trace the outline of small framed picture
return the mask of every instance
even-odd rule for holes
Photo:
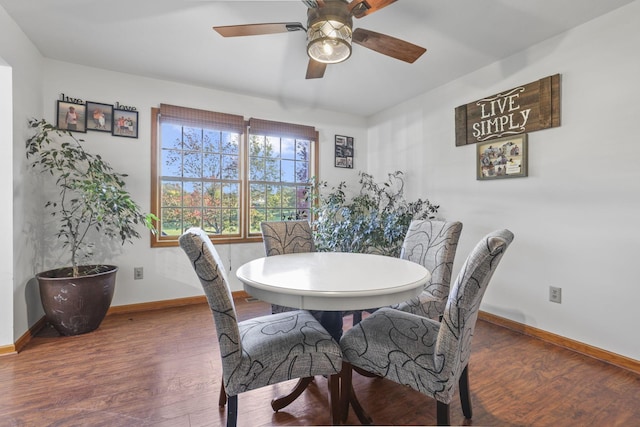
[[[86,133],[86,105],[73,103],[57,100],[57,128],[70,131]]]
[[[340,135],[335,135],[335,167],[344,168],[353,168],[354,150],[354,138]]]
[[[528,157],[527,148],[527,134],[520,134],[515,136],[495,139],[477,144],[477,180],[483,180],[520,177],[526,177],[528,173],[527,166]]]
[[[87,115],[87,130],[106,132],[112,133],[113,105],[87,101],[86,105]]]
[[[112,123],[113,128],[112,133],[115,136],[138,138],[138,112],[136,111],[113,109],[113,119]]]

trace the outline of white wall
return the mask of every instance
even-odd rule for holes
[[[11,326],[13,322],[13,280],[13,239],[5,239],[1,244],[0,253],[4,254],[0,259],[0,324],[0,345],[13,343],[13,331]],[[0,57],[0,139],[3,147],[8,147],[9,153],[13,152],[12,147],[13,124],[12,119],[12,69]],[[12,157],[9,155],[0,157],[0,196],[5,200],[11,199],[13,190],[12,179]],[[11,209],[0,210],[0,224],[13,224],[13,213]]]
[[[332,182],[357,181],[357,171],[333,168],[334,134],[354,136],[356,145],[356,166],[366,164],[366,134],[365,119],[331,112],[284,106],[275,101],[232,94],[224,92],[101,70],[45,59],[44,84],[45,119],[55,121],[56,101],[62,93],[70,97],[96,102],[134,106],[139,110],[139,139],[114,137],[109,134],[91,131],[80,135],[86,140],[85,147],[102,155],[119,171],[129,174],[127,185],[135,200],[148,212],[150,207],[150,108],[165,103],[243,115],[247,118],[254,117],[316,126],[320,134],[320,178]],[[122,248],[122,253],[109,261],[120,266],[113,306],[201,295],[202,290],[183,252],[178,248],[149,248],[149,236],[144,232],[144,239]],[[232,271],[229,276],[233,290],[241,290],[242,286],[235,277],[235,269],[248,260],[265,255],[262,243],[225,245],[217,246],[227,267]],[[51,268],[49,257],[42,255],[34,271]],[[144,280],[133,280],[133,269],[138,266],[144,267]]]
[[[0,244],[0,346],[12,346],[43,313],[39,300],[37,289],[30,273],[33,260],[35,232],[27,227],[27,223],[33,223],[33,216],[38,214],[32,206],[34,200],[24,197],[33,193],[31,183],[23,179],[26,168],[26,162],[24,154],[24,143],[27,133],[27,119],[33,115],[38,116],[42,114],[41,66],[41,57],[38,51],[7,14],[4,8],[0,8],[0,141],[3,151],[0,162],[0,196],[10,207],[0,212],[0,222],[3,226],[3,238]]]
[[[368,171],[376,175],[398,168],[407,171],[409,194],[429,198],[441,207],[441,215],[450,220],[461,220],[464,225],[455,265],[456,274],[473,245],[490,230],[509,227],[516,238],[495,275],[484,299],[482,310],[632,358],[640,360],[640,342],[638,338],[640,289],[636,274],[640,248],[640,145],[638,141],[637,121],[640,116],[640,55],[640,5],[638,1],[602,17],[370,118]],[[525,178],[477,182],[475,168],[476,146],[455,147],[454,107],[557,73],[561,74],[561,127],[529,133],[529,176]],[[562,286],[562,305],[548,302],[548,285]]]

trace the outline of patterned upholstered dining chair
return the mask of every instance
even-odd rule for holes
[[[471,419],[472,414],[468,380],[468,365],[473,335],[481,301],[491,278],[507,248],[513,240],[513,234],[507,229],[492,232],[479,241],[466,260],[451,289],[441,322],[414,314],[389,308],[380,308],[344,334],[340,342],[345,360],[342,372],[341,419],[346,421],[350,400],[361,422],[370,421],[359,406],[352,390],[352,367],[356,367],[412,388],[435,399],[437,403],[437,421],[439,425],[448,425],[450,418],[449,406],[458,385],[464,418]]]
[[[261,228],[266,256],[270,256],[295,253],[315,252],[315,245],[310,224],[307,220],[288,220],[286,221],[266,221],[261,223]],[[334,333],[334,337],[338,340],[342,330],[342,314],[338,315],[334,312],[310,310],[311,314],[324,325],[327,330]],[[294,310],[294,308],[271,304],[272,313],[276,313]]]
[[[312,231],[308,220],[289,220],[287,221],[262,221],[261,228],[266,254],[268,256],[293,253],[298,253],[315,252],[315,246]]]
[[[269,315],[238,322],[225,271],[218,254],[207,234],[200,228],[191,228],[180,237],[179,244],[187,255],[203,288],[214,319],[221,357],[224,389],[228,398],[227,413],[227,427],[236,426],[238,411],[238,395],[247,391],[293,379],[324,375],[329,378],[332,421],[337,422],[338,412],[339,371],[342,359],[340,347],[324,328],[308,311],[300,310]]]
[[[393,308],[434,319],[439,320],[443,313],[449,291],[453,265],[458,242],[462,228],[462,223],[457,221],[413,220],[410,224],[401,248],[400,258],[421,264],[431,272],[431,277],[421,294],[408,301],[392,305]],[[362,318],[362,311],[355,311],[353,323],[357,324]],[[370,313],[375,310],[364,310]]]
[[[402,246],[400,257],[422,265],[431,272],[431,278],[420,295],[408,301],[391,306],[393,308],[437,320],[442,317],[449,293],[451,276],[458,243],[463,226],[461,222],[455,221],[450,222],[446,221],[414,220],[409,227]]]
[[[292,220],[290,221],[265,221],[261,223],[261,229],[266,256],[280,255],[285,254],[296,253],[315,252],[315,246],[312,231],[308,220]],[[272,313],[276,313],[294,310],[293,308],[272,304]]]

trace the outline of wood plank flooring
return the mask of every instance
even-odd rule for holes
[[[0,427],[27,426],[154,426],[169,427],[224,426],[227,412],[217,406],[221,367],[212,317],[205,304],[146,312],[109,315],[96,332],[74,337],[60,337],[51,329],[44,329],[20,354],[0,357]],[[640,426],[640,375],[480,320],[474,338],[470,368],[470,379],[474,417],[472,421],[464,420],[458,399],[452,404],[451,421],[455,425],[513,426]],[[326,379],[319,376],[295,403],[275,414],[269,404],[271,399],[288,391],[295,382],[264,388],[240,395],[238,426],[243,427],[314,425],[329,425]],[[435,425],[435,402],[419,393],[385,380],[368,378],[354,374],[354,386],[359,399],[378,425]],[[242,319],[269,313],[268,304],[237,299],[238,314]],[[351,410],[348,424],[359,424]]]

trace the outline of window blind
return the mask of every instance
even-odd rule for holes
[[[286,137],[316,141],[317,137],[317,133],[314,127],[310,126],[272,121],[261,119],[249,118],[249,133],[261,135]]]
[[[243,116],[183,107],[166,104],[160,104],[160,121],[166,120],[188,126],[211,126],[219,130],[243,134],[245,127],[245,122]]]

